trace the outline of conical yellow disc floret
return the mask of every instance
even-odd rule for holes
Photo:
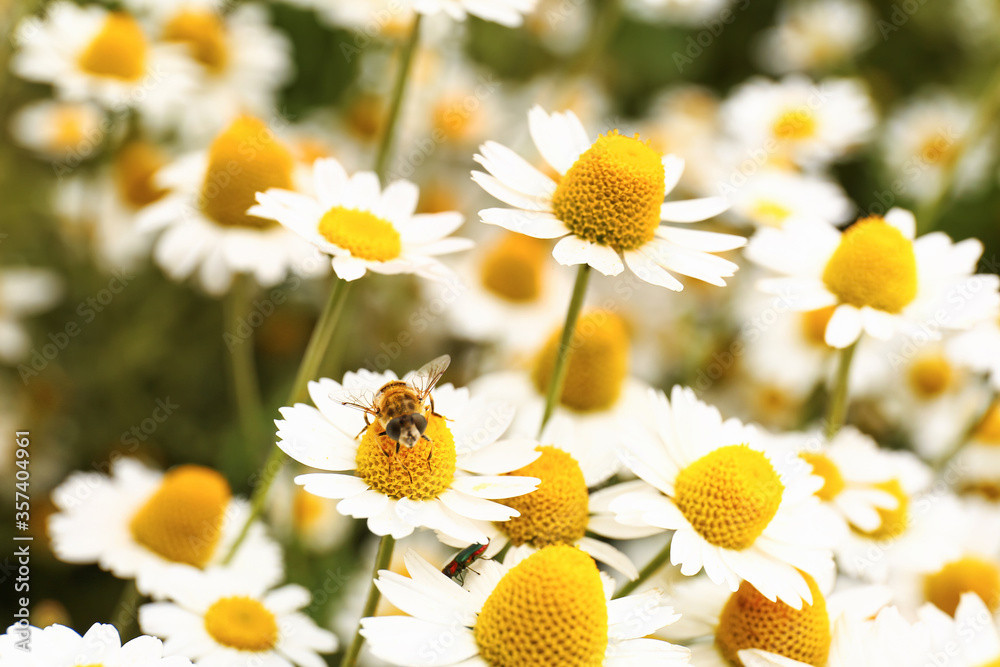
[[[857,222],[844,232],[839,245],[827,263],[822,276],[826,287],[843,302],[860,308],[866,306],[890,313],[898,313],[914,300],[917,293],[917,270],[912,241],[882,218],[870,217]]]
[[[225,22],[217,12],[204,9],[186,8],[176,13],[166,24],[163,35],[164,41],[186,43],[190,50],[192,57],[214,73],[224,71],[229,59],[229,51],[227,43]]]
[[[800,457],[812,466],[812,474],[824,479],[824,485],[816,492],[816,496],[825,501],[832,501],[837,495],[843,491],[846,485],[843,477],[838,467],[828,456],[817,452],[801,452]]]
[[[560,402],[563,406],[578,412],[597,412],[609,409],[618,401],[628,372],[629,340],[628,332],[622,319],[613,313],[606,311],[594,311],[582,315],[577,322],[571,342],[568,358],[566,378]],[[552,376],[562,331],[555,331],[537,357],[532,376],[536,389],[544,396]]]
[[[931,399],[939,396],[945,392],[951,384],[953,373],[951,365],[942,354],[928,354],[920,357],[914,361],[909,370],[908,377],[911,389],[919,398]]]
[[[977,594],[992,612],[1000,608],[1000,569],[995,562],[976,556],[969,555],[948,563],[940,571],[926,576],[924,583],[925,598],[943,611],[953,616],[958,607],[961,595],[970,592]]]
[[[370,212],[337,206],[326,212],[319,222],[319,233],[330,242],[350,252],[352,256],[365,260],[382,262],[397,258],[401,254],[402,246],[400,234],[390,222],[380,218]]]
[[[520,516],[495,524],[508,535],[515,546],[529,544],[535,547],[541,547],[553,544],[571,544],[584,537],[589,519],[589,494],[580,466],[572,456],[564,451],[551,446],[540,446],[541,456],[530,464],[509,474],[538,478],[541,482],[535,491],[518,497],[497,501],[519,511]]]
[[[898,506],[894,509],[877,508],[877,510],[882,522],[881,526],[873,531],[863,531],[855,527],[856,531],[864,535],[877,540],[897,538],[906,531],[908,520],[908,514],[909,498],[899,481],[895,479],[873,484],[874,488],[887,492],[898,500]]]
[[[126,12],[113,12],[108,14],[103,25],[94,38],[80,54],[78,58],[78,65],[83,71],[96,76],[101,76],[130,82],[138,80],[145,76],[148,47],[147,40],[138,22]]]
[[[799,141],[811,138],[816,134],[817,126],[816,120],[810,109],[802,108],[788,111],[782,114],[774,123],[772,129],[774,136],[780,139],[790,141]]]
[[[426,500],[436,498],[448,488],[454,480],[457,458],[453,437],[444,418],[436,415],[427,415],[428,422],[425,434],[431,441],[421,439],[412,449],[399,445],[388,437],[377,435],[384,430],[377,421],[369,426],[364,434],[356,455],[357,476],[364,480],[374,490],[393,498],[409,498],[415,500]]]
[[[560,180],[552,200],[554,213],[576,236],[621,251],[635,249],[652,240],[660,221],[660,207],[665,196],[664,169],[660,157],[645,141],[620,135],[615,131],[599,138],[588,150],[583,153]]]
[[[744,445],[732,445],[716,449],[688,466],[678,474],[675,484],[675,503],[694,529],[710,544],[727,549],[740,550],[751,546],[762,533],[776,514],[780,505],[784,488],[777,473],[765,455]]]
[[[231,498],[230,487],[221,474],[214,470],[196,465],[184,465],[167,472],[160,486],[131,519],[131,531],[136,541],[166,559],[199,567],[203,566],[211,559],[219,540],[226,509]]]
[[[537,300],[542,292],[546,257],[548,253],[545,242],[522,234],[508,233],[483,256],[480,272],[482,285],[492,293],[512,303],[529,303]]]
[[[744,649],[757,648],[817,667],[825,666],[831,643],[830,622],[824,598],[811,576],[803,574],[809,586],[813,600],[813,605],[803,604],[802,609],[797,610],[780,601],[770,601],[745,580],[737,592],[732,594],[721,612],[716,637],[716,644],[722,653],[733,665],[742,666],[737,653]]]
[[[215,139],[210,147],[208,168],[199,201],[202,211],[216,223],[223,226],[261,229],[276,226],[275,222],[246,214],[247,210],[256,203],[255,194],[271,188],[292,189],[293,158],[289,151],[262,121],[250,117],[240,117]]]
[[[558,545],[543,548],[510,570],[500,581],[484,604],[476,622],[474,631],[481,657],[491,667],[597,667],[603,664],[608,641],[608,622],[607,605],[598,569],[590,556],[574,547]]]
[[[154,145],[144,141],[137,140],[129,143],[121,148],[115,158],[114,169],[115,180],[121,199],[132,207],[138,209],[156,201],[165,194],[165,190],[157,187],[154,182],[155,173],[166,163],[166,156]]]
[[[260,601],[251,598],[237,596],[220,599],[209,607],[204,618],[205,629],[212,638],[221,645],[240,651],[257,652],[269,651],[275,647],[278,640],[279,630],[276,618]]]

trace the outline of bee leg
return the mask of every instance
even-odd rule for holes
[[[386,434],[386,430],[385,432],[384,430],[379,433],[378,434],[379,437],[387,435]]]

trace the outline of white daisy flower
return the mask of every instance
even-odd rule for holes
[[[708,578],[699,577],[675,586],[670,599],[684,612],[681,621],[657,632],[656,636],[690,645],[692,649],[692,662],[700,667],[729,667],[739,664],[746,648],[769,654],[793,664],[827,665],[847,621],[857,623],[873,618],[891,599],[891,590],[881,586],[864,586],[832,591],[833,580],[820,583],[808,577],[813,602],[797,610],[782,602],[765,599],[749,582],[744,582],[736,593],[715,585]]]
[[[456,21],[464,21],[469,15],[510,27],[516,27],[522,25],[525,15],[533,12],[538,0],[412,0],[413,8],[417,13],[431,16],[443,12]]]
[[[779,74],[797,71],[829,69],[858,54],[872,43],[876,19],[870,6],[862,0],[820,0],[810,3],[783,2],[778,13],[777,25],[761,34],[757,56],[769,71]]]
[[[833,568],[831,547],[835,525],[814,494],[823,484],[823,479],[810,475],[797,457],[779,456],[763,449],[758,434],[735,419],[723,420],[717,409],[699,401],[692,390],[675,386],[669,402],[663,393],[650,390],[651,414],[658,439],[635,438],[628,441],[621,453],[624,464],[650,485],[647,489],[618,497],[610,506],[619,522],[633,526],[652,526],[674,531],[670,553],[671,564],[680,565],[682,575],[691,576],[703,569],[712,581],[736,591],[745,579],[769,600],[779,599],[796,609],[813,601],[805,574],[823,580]]]
[[[647,143],[612,132],[591,142],[576,115],[571,112],[548,114],[538,105],[529,112],[529,130],[539,152],[560,177],[558,183],[506,147],[491,141],[484,144],[475,158],[489,173],[473,171],[473,178],[485,191],[515,208],[495,208],[479,211],[483,222],[538,238],[561,238],[553,250],[553,257],[563,265],[588,264],[605,275],[619,275],[627,266],[638,278],[679,292],[683,287],[670,270],[720,286],[739,268],[734,263],[711,254],[742,247],[746,240],[738,236],[659,225],[662,220],[687,224],[716,216],[727,208],[725,201],[717,196],[698,200],[662,202],[681,177],[685,164],[679,157],[658,155]]]
[[[13,624],[0,639],[0,662],[6,667],[75,667],[81,665],[102,665],[106,667],[190,667],[191,661],[182,657],[163,657],[163,644],[158,638],[144,635],[133,639],[123,644],[117,628],[109,624],[94,624],[82,637],[69,627],[57,624],[43,628]]]
[[[954,613],[950,615],[941,611],[932,605],[927,605],[921,608],[918,613],[921,621],[935,640],[934,650],[930,654],[936,658],[945,654],[948,667],[989,667],[1000,663],[1000,633],[994,613],[975,593],[964,593]]]
[[[967,331],[958,332],[945,342],[945,352],[948,358],[958,365],[976,372],[986,374],[993,389],[1000,390],[1000,318],[992,318],[981,322]]]
[[[277,420],[277,446],[294,459],[313,468],[347,473],[308,473],[294,479],[309,492],[327,498],[342,499],[336,508],[344,515],[367,519],[368,528],[375,534],[403,538],[421,526],[434,529],[464,543],[485,543],[487,538],[473,520],[506,521],[518,512],[493,500],[518,496],[536,489],[538,478],[504,475],[535,460],[540,455],[532,441],[496,441],[514,417],[509,406],[470,398],[468,389],[445,385],[433,389],[433,410],[425,409],[426,437],[410,448],[390,439],[377,418],[371,424],[367,414],[342,403],[346,394],[369,402],[386,383],[400,381],[393,372],[347,372],[342,383],[329,379],[309,383],[309,393],[316,407],[303,404],[281,408],[282,420]],[[417,374],[409,373],[401,379],[409,384]]]
[[[61,98],[75,101],[90,100],[110,109],[134,107],[143,113],[156,114],[158,110],[170,106],[190,92],[193,72],[183,53],[171,45],[153,43],[135,18],[126,12],[112,12],[95,4],[84,7],[61,1],[48,6],[43,19],[29,18],[19,25],[15,38],[18,50],[10,64],[14,73],[25,79],[52,84]]]
[[[165,653],[187,657],[201,665],[225,665],[229,667],[292,667],[321,667],[326,664],[319,654],[337,650],[337,637],[331,632],[320,627],[302,611],[311,604],[311,593],[300,585],[286,585],[272,590],[255,577],[221,576],[203,573],[175,577],[169,601],[146,604],[137,609],[141,629],[163,638]]]
[[[948,470],[957,472],[958,478],[955,486],[962,492],[973,492],[991,500],[1000,499],[1000,401],[995,400],[989,407],[970,435],[968,441],[955,456]]]
[[[627,0],[626,9],[640,19],[644,21],[663,22],[688,26],[696,26],[700,28],[702,22],[713,17],[718,17],[721,13],[726,11],[732,0]]]
[[[840,186],[834,182],[820,177],[793,171],[765,168],[753,177],[743,186],[734,189],[724,185],[720,188],[721,194],[729,195],[732,205],[730,212],[739,219],[759,227],[782,227],[786,222],[794,220],[817,220],[836,225],[847,222],[854,213],[855,208]]]
[[[21,267],[0,268],[0,363],[14,364],[22,360],[28,353],[31,347],[31,338],[22,321],[24,319],[49,310],[57,304],[63,293],[63,283],[54,272],[46,269]]]
[[[315,249],[273,221],[247,213],[257,193],[272,187],[306,188],[307,170],[295,164],[292,153],[263,122],[251,117],[241,117],[215,138],[208,150],[180,157],[157,173],[153,184],[168,190],[168,194],[144,209],[139,218],[140,229],[163,230],[154,250],[154,259],[171,278],[180,281],[195,273],[204,289],[215,297],[225,293],[237,273],[250,273],[263,288],[282,282],[290,273],[305,277],[321,275],[329,270]]]
[[[262,525],[255,523],[229,564],[222,564],[247,519],[249,509],[245,501],[232,498],[229,486],[221,474],[211,469],[192,465],[179,466],[164,474],[150,469],[133,459],[121,458],[112,464],[110,476],[94,472],[72,474],[53,493],[53,501],[59,511],[49,518],[48,528],[54,554],[62,561],[73,563],[95,563],[120,578],[133,578],[140,593],[161,599],[169,594],[172,577],[178,572],[204,571],[213,575],[229,571],[239,576],[250,575],[268,585],[276,583],[283,575],[281,548],[266,536]]]
[[[603,665],[621,667],[686,665],[689,657],[688,649],[645,636],[678,618],[671,608],[661,603],[659,590],[608,601],[613,583],[599,573],[592,559],[574,546],[548,546],[518,562],[479,561],[474,567],[477,574],[466,576],[464,588],[411,551],[405,561],[410,578],[382,570],[375,584],[384,596],[410,616],[362,618],[362,632],[375,656],[391,663],[408,667],[483,667],[505,664],[575,667],[582,665]]]
[[[375,172],[358,172],[349,177],[337,160],[329,158],[316,161],[314,165],[314,197],[273,187],[257,194],[258,205],[250,209],[249,214],[280,223],[331,256],[333,269],[342,280],[356,280],[369,271],[386,274],[410,273],[433,280],[447,280],[454,275],[435,256],[467,249],[473,245],[471,240],[448,236],[464,222],[461,213],[414,214],[420,192],[415,185],[403,179],[390,183],[383,191]]]
[[[52,161],[82,161],[95,155],[105,136],[105,113],[97,106],[88,102],[69,102],[50,100],[41,100],[24,105],[13,114],[10,121],[10,137],[18,144]]]
[[[871,100],[858,81],[851,79],[828,79],[815,83],[801,76],[789,76],[778,82],[755,78],[739,86],[722,106],[723,125],[739,145],[751,150],[762,151],[772,158],[788,158],[802,166],[819,166],[841,158],[868,140],[876,122]]]
[[[780,229],[759,229],[745,252],[753,262],[781,273],[786,277],[763,280],[757,285],[765,292],[786,297],[792,310],[810,310],[830,306],[837,306],[826,327],[825,342],[836,348],[849,347],[865,332],[883,341],[898,333],[920,332],[931,339],[940,337],[941,329],[963,329],[994,315],[1000,304],[998,276],[974,274],[983,246],[976,238],[954,243],[944,234],[936,231],[914,240],[916,224],[911,212],[892,208],[884,218],[872,216],[859,221],[843,232],[825,223],[795,221]]]

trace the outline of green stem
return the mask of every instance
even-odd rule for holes
[[[669,540],[667,543],[640,572],[638,578],[625,584],[614,596],[614,600],[628,595],[632,593],[665,565],[669,559],[671,542]]]
[[[384,535],[380,541],[372,575],[372,580],[365,605],[361,614],[355,634],[341,662],[339,667],[354,667],[356,663],[365,639],[361,633],[361,619],[374,616],[381,594],[375,584],[380,571],[389,568],[395,543],[395,539],[390,535]]]
[[[142,598],[133,579],[129,579],[125,583],[117,603],[112,613],[111,622],[119,631],[123,643],[132,637],[137,615],[138,606]]]
[[[574,331],[583,303],[589,278],[590,268],[589,264],[580,264],[561,336],[558,350],[551,377],[548,384],[545,407],[539,430],[540,436],[551,417],[562,393],[568,368],[568,357]]]
[[[588,73],[593,66],[607,51],[608,47],[618,28],[622,13],[622,0],[598,0],[599,7],[595,10],[588,37],[580,51],[575,57],[570,65],[570,75],[582,75]]]
[[[327,302],[313,331],[288,399],[284,405],[291,405],[305,399],[307,395],[306,389],[309,381],[315,377],[322,362],[343,309],[350,283],[346,281],[335,278]],[[250,500],[250,512],[237,538],[230,549],[223,562],[228,564],[244,540],[253,522],[261,513],[269,490],[284,461],[284,454],[278,447],[273,446],[262,468]]]
[[[399,66],[391,95],[388,117],[386,119],[383,134],[377,152],[375,164],[375,172],[384,183],[386,175],[386,169],[391,150],[395,132],[399,117],[406,86],[413,58],[418,43],[422,14],[416,14],[407,40],[403,47],[400,58]]]
[[[828,407],[825,426],[825,434],[828,439],[834,437],[844,423],[847,411],[848,404],[847,400],[850,368],[858,342],[856,341],[848,347],[841,350],[838,365],[833,392]]]
[[[245,449],[251,457],[255,454],[253,446],[261,435],[261,416],[263,412],[253,353],[253,332],[245,339],[238,335],[239,321],[246,318],[250,311],[249,307],[255,287],[252,277],[245,275],[239,275],[223,301],[224,317],[224,326],[226,330],[225,342],[229,352],[228,361],[228,369],[232,386]]]
[[[967,150],[977,145],[993,124],[1000,110],[1000,65],[998,65],[980,98],[974,117],[967,132],[958,138],[953,149],[951,158],[943,168],[941,181],[933,197],[919,209],[917,217],[918,228],[923,232],[931,231],[936,227],[941,210],[954,186],[958,171],[958,167]]]

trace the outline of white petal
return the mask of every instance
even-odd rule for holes
[[[649,283],[675,291],[683,290],[683,284],[656,262],[640,250],[634,250],[624,252],[624,259],[630,270],[639,278]]]
[[[510,188],[531,196],[550,199],[556,188],[556,183],[512,150],[498,143],[492,141],[488,141],[480,147],[481,155],[474,156],[474,160],[483,166],[490,173]]]
[[[332,261],[332,265],[335,272],[340,279],[347,281],[354,281],[364,276],[367,270],[367,266],[364,261],[356,258],[350,255],[345,254],[335,256]]]
[[[453,489],[476,497],[488,499],[502,499],[520,496],[535,490],[540,482],[537,478],[516,476],[470,476],[456,478],[451,485]]]
[[[589,149],[590,143],[585,130],[576,115],[571,111],[560,113],[547,114],[541,107],[536,105],[529,112],[529,131],[533,141],[545,160],[560,174],[565,174],[583,151]]]
[[[549,212],[531,211],[512,209],[492,208],[479,211],[482,222],[487,224],[496,225],[513,232],[524,234],[531,237],[547,239],[558,238],[569,234],[569,230],[564,223]]]
[[[896,326],[896,319],[892,314],[866,306],[861,309],[861,315],[864,331],[873,337],[880,340],[889,340],[895,332]]]
[[[607,246],[596,244],[576,236],[570,235],[559,241],[554,248],[552,253],[554,258],[561,264],[568,266],[583,264],[588,264],[605,275],[613,276],[619,274],[625,269],[622,260],[614,250]]]
[[[493,176],[483,172],[473,171],[472,180],[494,197],[506,203],[521,209],[533,211],[551,211],[551,199],[536,197],[521,193],[506,186]]]
[[[862,320],[860,311],[851,305],[841,303],[835,310],[826,328],[825,341],[828,345],[839,349],[847,347],[856,341],[862,332]]]
[[[726,211],[729,207],[727,200],[722,197],[715,196],[705,198],[689,200],[666,202],[661,205],[660,212],[661,220],[680,223],[687,223],[701,221],[718,215]]]
[[[742,247],[747,243],[747,239],[741,236],[730,234],[698,230],[694,230],[662,225],[656,229],[656,236],[690,249],[711,253],[727,251]]]
[[[674,189],[682,176],[685,166],[685,160],[679,156],[671,154],[663,156],[661,160],[664,167],[664,177],[665,193],[668,194]]]
[[[311,473],[296,476],[294,479],[295,483],[303,486],[307,492],[322,497],[334,499],[341,499],[361,493],[368,488],[368,484],[363,480],[353,476],[333,473]]]
[[[907,239],[914,239],[916,230],[916,223],[914,214],[907,210],[899,208],[893,208],[888,211],[884,217],[886,222],[900,230]]]
[[[584,551],[589,554],[595,559],[608,565],[625,575],[628,579],[633,580],[638,578],[638,570],[627,555],[609,544],[591,537],[584,537],[577,541],[577,545]]]

